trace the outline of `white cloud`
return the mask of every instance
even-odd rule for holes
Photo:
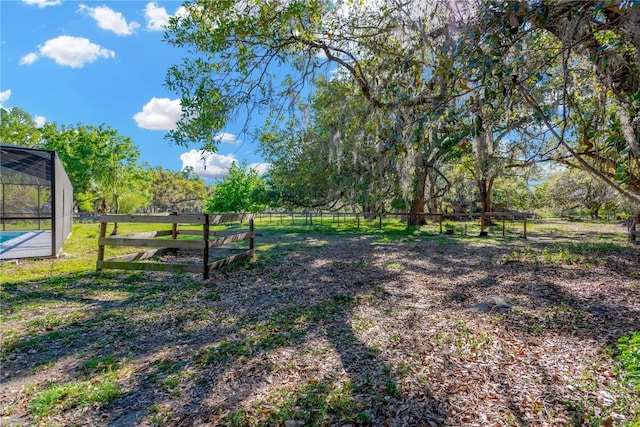
[[[43,116],[37,115],[33,117],[34,121],[35,122],[37,127],[40,128],[46,123],[46,118]]]
[[[228,133],[222,132],[217,134],[214,138],[217,142],[224,143],[237,144],[240,142],[235,134]]]
[[[34,63],[38,58],[37,54],[32,52],[23,56],[19,61],[20,65],[30,65]]]
[[[8,89],[1,92],[0,93],[0,103],[3,103],[9,100],[11,95],[11,91],[12,90]]]
[[[100,28],[109,31],[111,31],[120,36],[131,35],[136,29],[140,27],[139,23],[133,21],[128,23],[123,15],[106,6],[90,7],[81,3],[77,11],[86,13],[94,19]]]
[[[43,8],[48,6],[52,6],[59,5],[63,2],[60,0],[22,0],[22,2],[28,5],[34,5],[40,7],[38,8]]]
[[[182,169],[188,166],[192,167],[197,175],[203,178],[218,179],[223,179],[227,176],[229,168],[230,168],[233,162],[237,162],[233,154],[225,155],[220,155],[216,153],[205,153],[204,152],[193,149],[180,155],[180,159],[182,160]]]
[[[75,37],[63,35],[53,39],[47,40],[44,45],[39,47],[39,55],[36,53],[30,53],[22,57],[20,61],[20,65],[29,65],[35,62],[41,56],[47,57],[54,60],[57,64],[74,68],[81,68],[87,63],[95,62],[99,58],[109,58],[115,57],[115,52],[101,47],[101,46],[90,42],[90,40],[82,37]]]
[[[187,17],[189,14],[189,12],[187,8],[183,6],[180,6],[176,11],[174,15],[174,16],[179,17]]]
[[[153,31],[159,31],[163,30],[168,23],[170,15],[169,15],[164,7],[159,7],[156,2],[151,2],[146,5],[145,11],[145,15],[147,20],[147,29]]]
[[[248,167],[248,169],[252,169],[256,171],[257,171],[258,175],[262,176],[263,175],[270,169],[271,165],[272,164],[266,163],[251,163]]]
[[[140,128],[155,130],[172,130],[176,129],[176,124],[181,117],[181,106],[180,99],[171,100],[167,98],[157,98],[153,97],[148,103],[144,105],[142,111],[135,114],[133,117]]]
[[[147,22],[147,29],[151,31],[162,31],[168,23],[170,16],[164,7],[160,7],[156,2],[149,2],[146,6],[145,11],[145,15]],[[175,12],[175,16],[186,16],[187,12],[186,8],[184,6],[180,6]]]

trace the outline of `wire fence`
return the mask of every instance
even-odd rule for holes
[[[323,211],[303,212],[263,212],[256,215],[256,223],[260,224],[300,226],[322,226],[327,225],[346,228],[383,230],[387,226],[397,226],[399,222],[405,225],[410,221],[433,227],[433,231],[443,234],[474,234],[487,235],[489,231],[493,233],[501,233],[504,237],[508,234],[519,234],[526,239],[527,233],[527,221],[536,217],[531,213],[511,212],[467,213],[455,213],[439,214],[423,213],[389,212],[383,214],[356,212],[329,212]]]

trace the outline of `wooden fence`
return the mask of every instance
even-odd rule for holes
[[[98,255],[96,268],[98,272],[107,269],[135,270],[202,273],[205,280],[212,271],[240,260],[253,257],[255,253],[254,246],[254,214],[178,214],[156,215],[108,215],[99,216],[100,228]],[[107,223],[170,224],[172,229],[143,232],[120,236],[106,236]],[[201,263],[143,262],[137,262],[178,250],[197,252],[202,259]],[[249,240],[249,248],[221,259],[211,261],[212,249],[244,240]],[[149,250],[104,259],[106,246],[120,246],[154,248]],[[211,225],[245,221],[248,225],[248,230],[235,231],[227,229],[223,230],[212,230]],[[178,224],[193,226],[201,226],[201,230],[196,229],[180,228]],[[180,236],[196,236],[197,238],[189,237],[181,240]]]

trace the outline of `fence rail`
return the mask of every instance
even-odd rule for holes
[[[96,269],[99,272],[106,269],[112,269],[202,273],[205,280],[212,271],[240,260],[253,257],[255,253],[254,244],[254,214],[178,214],[156,215],[108,215],[99,216],[100,228]],[[166,224],[171,224],[171,229],[135,233],[121,236],[106,236],[107,223]],[[191,264],[172,262],[136,262],[179,250],[196,252],[202,256],[202,262]],[[249,240],[249,248],[240,252],[218,260],[210,260],[211,249],[219,247],[244,240]],[[112,257],[105,259],[105,247],[123,247],[154,248],[145,251]],[[248,223],[248,230],[235,231],[229,230],[211,230],[210,226],[233,222]],[[184,229],[178,228],[180,225],[201,226],[202,230]],[[181,236],[201,237],[199,239],[180,239]],[[156,238],[170,236],[170,238],[156,239]]]

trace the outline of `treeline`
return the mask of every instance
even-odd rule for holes
[[[116,130],[104,125],[96,126],[80,124],[74,126],[60,125],[50,121],[39,127],[30,114],[17,107],[1,109],[0,140],[7,144],[57,151],[74,189],[74,211],[79,212],[96,212],[102,210],[118,213],[178,211],[202,211],[206,199],[211,190],[189,167],[177,172],[140,162],[140,151],[130,138],[123,136]]]
[[[259,212],[269,209],[305,210],[322,209],[366,212],[407,211],[401,185],[392,186],[394,181],[368,183],[350,167],[353,161],[339,167],[320,144],[313,153],[302,151],[297,155],[282,145],[292,141],[284,137],[276,143],[269,139],[263,140],[263,150],[273,162],[270,171],[264,176],[242,164],[233,163],[225,179],[213,184],[207,184],[189,166],[181,171],[172,171],[140,162],[139,150],[132,140],[105,126],[61,126],[50,122],[39,128],[29,114],[16,107],[1,110],[0,137],[4,143],[57,151],[74,186],[74,202],[77,212],[99,212],[105,205],[108,211],[116,213],[155,212]],[[579,169],[561,169],[555,172],[541,167],[506,168],[493,180],[490,211],[523,211],[556,216],[576,216],[587,215],[593,218],[627,218],[631,213],[631,205],[606,185]],[[482,207],[469,153],[462,153],[442,166],[447,188],[428,191],[433,195],[423,212],[478,212]],[[345,182],[363,185],[360,191],[347,194],[336,191]],[[386,187],[386,193],[369,193],[366,188]]]

